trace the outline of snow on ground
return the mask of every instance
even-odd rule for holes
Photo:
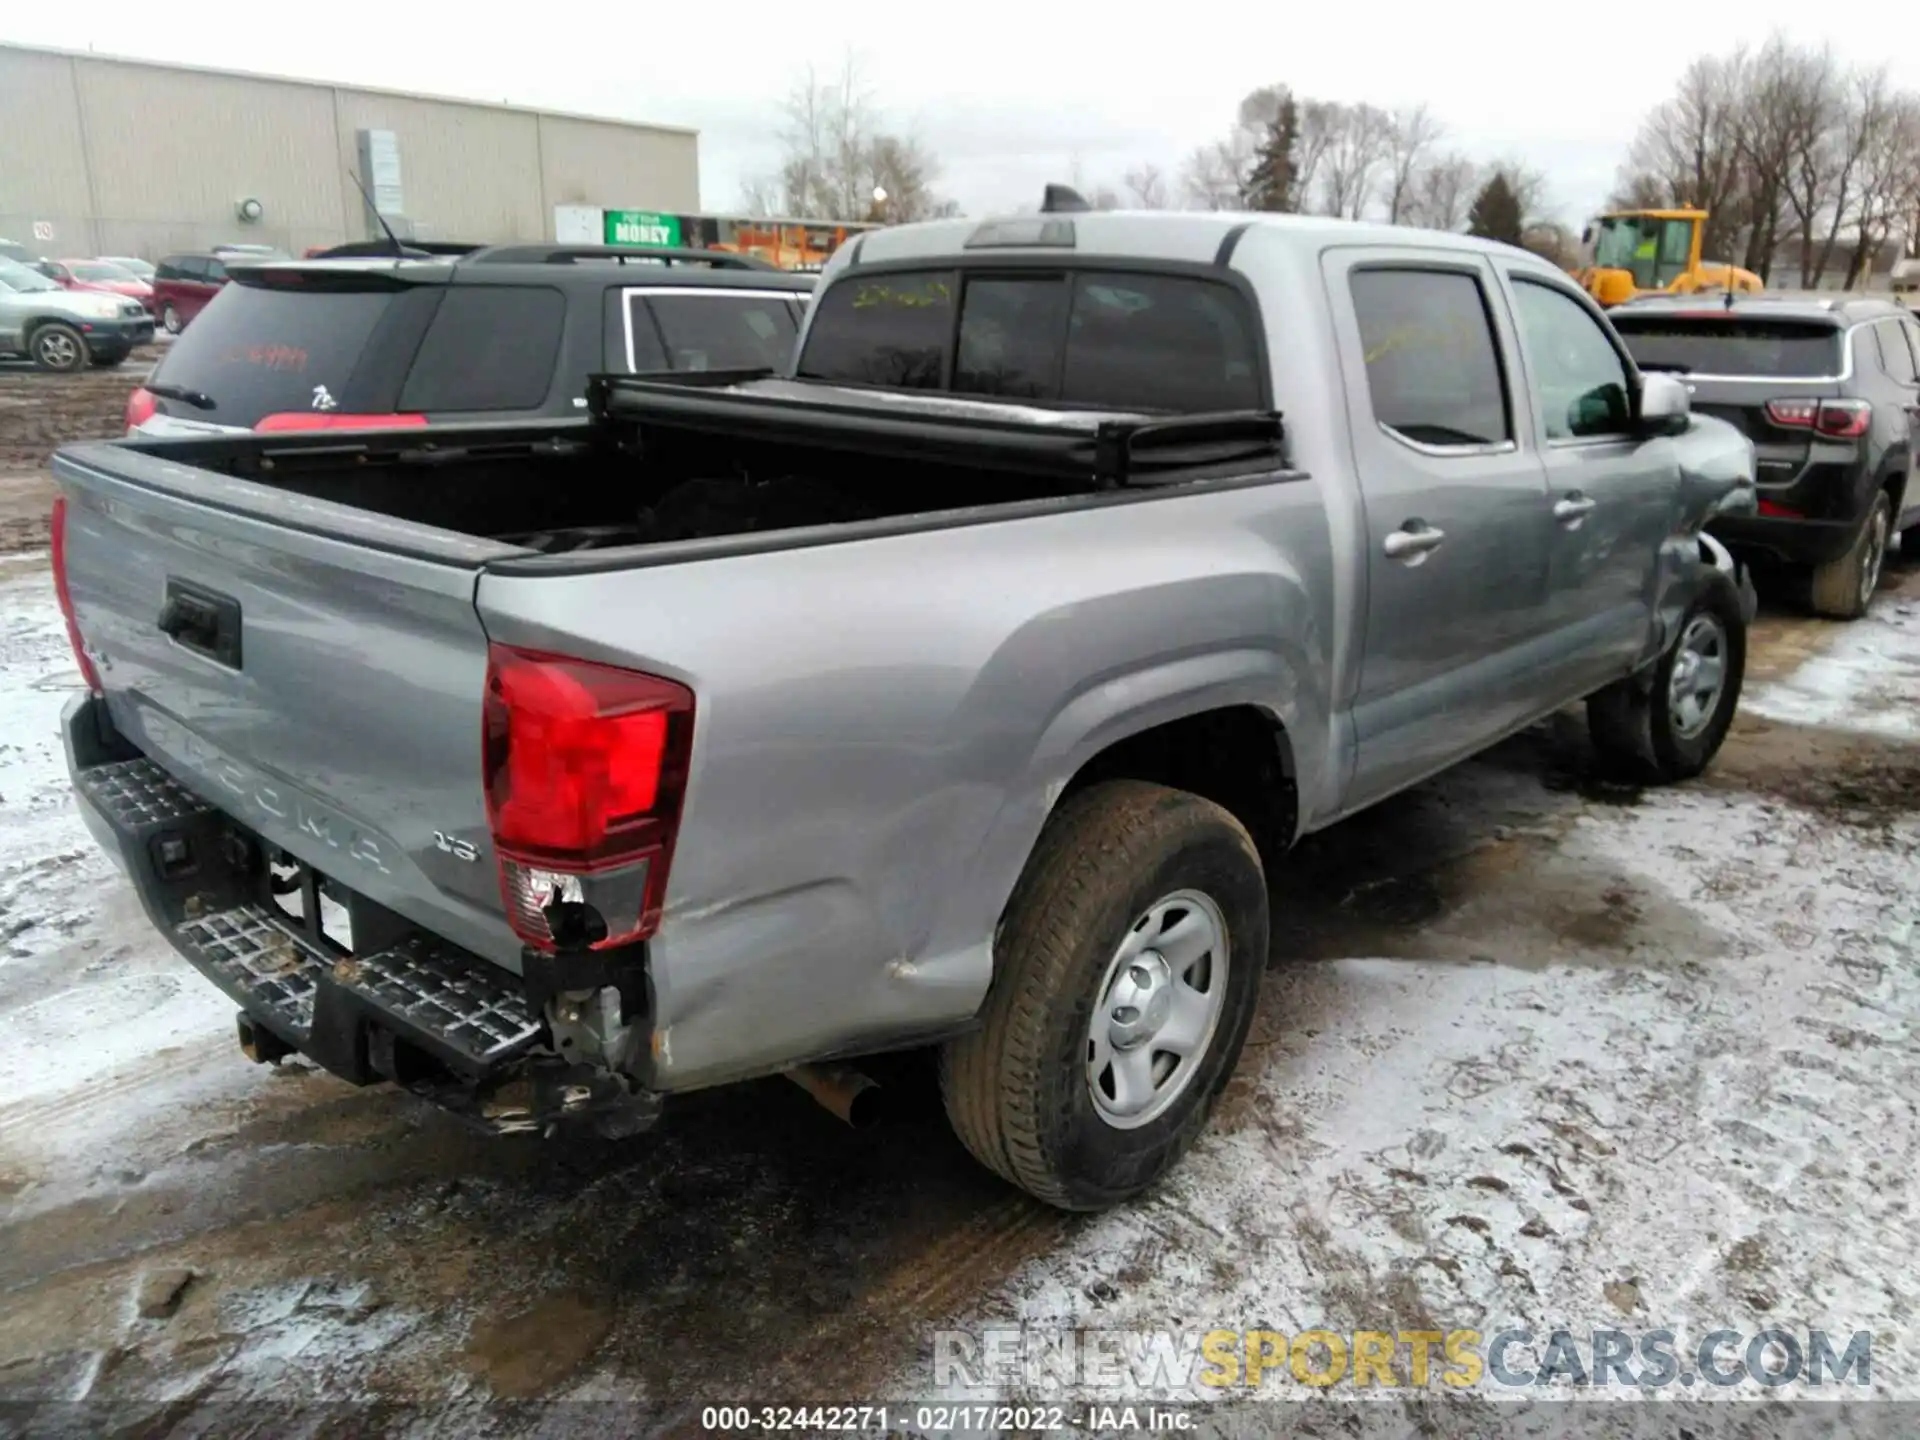
[[[1920,1397],[1920,1349],[1909,1324],[1920,1297],[1910,1183],[1920,1164],[1920,944],[1920,795],[1878,795],[1865,810],[1842,782],[1836,805],[1790,803],[1740,775],[1578,812],[1550,843],[1520,858],[1500,839],[1464,863],[1495,881],[1424,925],[1409,953],[1270,969],[1262,1018],[1212,1131],[1150,1202],[1098,1218],[966,1312],[949,1317],[945,1368],[932,1338],[893,1380],[891,1393],[965,1399],[1220,1400],[1237,1394],[1202,1382],[1192,1347],[1209,1330],[1478,1330],[1676,1329],[1682,1357],[1712,1329],[1809,1331],[1872,1332],[1872,1390],[1822,1398]],[[1830,648],[1794,676],[1758,688],[1747,708],[1772,720],[1887,736],[1920,734],[1920,604],[1891,597],[1870,621],[1832,631]],[[1124,1363],[1093,1374],[1057,1357],[1074,1332],[1113,1331]],[[1453,782],[1455,806],[1487,810],[1495,773],[1472,766]],[[1308,1396],[1283,1366],[1258,1389],[1260,1398]],[[1774,738],[1769,766],[1795,767],[1793,740]],[[1910,751],[1901,774],[1910,788],[1920,765]],[[999,1333],[1001,1368],[984,1359]]]
[[[1913,623],[1920,599],[1884,596],[1868,616],[1848,626],[1829,649],[1805,662],[1791,675],[1766,686],[1746,700],[1745,708],[1754,715],[1830,730],[1920,740],[1920,645],[1920,627]]]
[[[935,1384],[935,1345],[1004,1327],[1197,1336],[1208,1330],[1600,1329],[1811,1329],[1873,1332],[1873,1393],[1920,1399],[1920,1352],[1905,1323],[1920,1300],[1909,1187],[1920,1156],[1915,916],[1919,882],[1920,573],[1895,582],[1870,620],[1848,627],[1765,620],[1755,650],[1813,658],[1771,668],[1710,777],[1672,792],[1616,793],[1581,780],[1577,726],[1552,725],[1302,846],[1280,909],[1261,1017],[1208,1136],[1154,1195],[1117,1213],[1072,1221],[1041,1209],[976,1171],[932,1112],[855,1136],[777,1082],[688,1099],[656,1136],[585,1156],[475,1139],[388,1091],[356,1091],[309,1070],[247,1066],[232,1044],[232,1006],[161,943],[72,810],[58,738],[58,711],[77,681],[43,569],[0,569],[0,1392],[127,1401],[562,1396],[620,1399],[669,1420],[699,1399],[1064,1396],[1050,1377]],[[1074,1398],[1237,1400],[1151,1363],[1070,1388]],[[129,1297],[166,1265],[195,1272],[174,1318],[139,1318]],[[1283,1371],[1257,1398],[1304,1394]]]

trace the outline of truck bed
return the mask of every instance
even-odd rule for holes
[[[68,451],[67,465],[106,464],[123,477],[188,498],[300,525],[348,523],[361,543],[407,547],[401,531],[352,523],[332,507],[491,543],[482,554],[596,555],[595,563],[622,564],[765,547],[768,532],[781,532],[780,544],[822,543],[849,527],[869,535],[937,515],[957,523],[1008,507],[1034,513],[1147,490],[1271,474],[1283,466],[1280,417],[1255,412],[1173,418],[1084,412],[718,375],[660,379],[596,377],[591,419],[541,424],[298,436],[268,441],[253,435],[115,443],[112,463],[93,445]],[[642,557],[636,550],[668,546],[670,556]],[[125,451],[163,463],[143,465]]]

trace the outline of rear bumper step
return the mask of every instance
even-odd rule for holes
[[[314,939],[268,898],[264,854],[257,839],[147,758],[100,758],[96,742],[108,721],[99,702],[84,698],[68,709],[67,739],[76,789],[89,829],[132,878],[150,919],[185,958],[240,1006],[242,1048],[264,1062],[298,1052],[355,1085],[391,1080],[494,1133],[541,1132],[564,1126],[624,1134],[643,1128],[658,1115],[660,1100],[601,1068],[569,1063],[550,1051],[544,1021],[530,1006],[522,978],[422,932],[414,931],[369,954],[347,954]]]

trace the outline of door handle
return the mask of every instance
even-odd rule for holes
[[[1555,503],[1553,507],[1554,518],[1569,528],[1575,528],[1596,506],[1597,501],[1575,490],[1566,498]]]
[[[1388,558],[1402,560],[1410,564],[1416,564],[1444,541],[1445,532],[1417,519],[1407,521],[1400,529],[1386,535],[1383,544],[1383,551]]]

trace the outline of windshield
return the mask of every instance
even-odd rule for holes
[[[1664,289],[1685,273],[1691,261],[1694,221],[1685,219],[1662,219],[1650,216],[1614,216],[1600,220],[1595,251],[1595,266],[1629,271],[1637,289]]]
[[[99,261],[73,262],[69,267],[73,275],[79,280],[96,283],[128,283],[139,279],[132,272],[116,264]]]
[[[112,257],[103,261],[130,272],[136,279],[149,280],[155,275],[155,267],[149,262],[133,258],[119,257]]]
[[[33,269],[0,257],[0,280],[10,289],[17,292],[36,292],[60,289],[56,283]]]
[[[1648,369],[1708,376],[1825,378],[1839,373],[1841,331],[1831,323],[1731,316],[1633,316],[1614,311],[1611,319],[1638,365]]]

